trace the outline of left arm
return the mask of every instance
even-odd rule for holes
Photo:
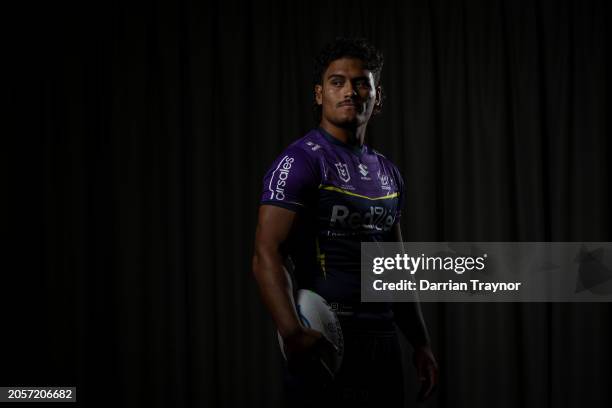
[[[418,298],[411,302],[397,302],[393,304],[393,309],[396,319],[396,323],[413,347],[414,349],[413,361],[417,370],[417,375],[422,384],[418,398],[421,402],[429,397],[433,391],[437,383],[438,369],[437,363],[431,349],[429,336],[427,330],[422,314]],[[400,224],[396,223],[392,228],[393,239],[398,242],[403,243]]]
[[[420,304],[417,300],[410,302],[397,302],[393,304],[393,309],[397,325],[416,351],[420,347],[429,347],[430,341],[428,333],[422,314]],[[403,242],[400,224],[397,223],[392,226],[392,236],[394,241],[399,242],[403,252]]]

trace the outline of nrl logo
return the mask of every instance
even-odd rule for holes
[[[349,173],[347,164],[339,162],[335,164],[335,165],[338,171],[339,176],[342,181],[347,182],[350,180],[350,175]]]

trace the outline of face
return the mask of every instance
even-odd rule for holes
[[[341,58],[331,62],[323,75],[322,84],[314,86],[317,104],[322,105],[322,121],[327,121],[338,127],[356,127],[366,124],[371,116],[375,106],[380,104],[380,87],[375,87],[374,78],[372,72],[364,68],[362,60],[354,58]]]

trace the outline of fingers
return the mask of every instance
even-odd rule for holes
[[[287,360],[290,372],[294,375],[298,376],[310,382],[314,385],[320,383],[319,385],[324,385],[334,379],[333,372],[328,362],[333,360],[333,355],[337,353],[338,348],[319,332],[309,331],[310,339],[301,345],[299,352],[293,354]]]
[[[430,362],[422,362],[417,366],[418,372],[418,378],[422,384],[418,394],[417,399],[419,402],[423,402],[432,395],[437,385],[438,377],[438,371],[436,366]]]
[[[313,389],[320,389],[324,388],[333,382],[334,378],[334,374],[323,358],[319,358],[312,355],[308,358],[302,359],[299,363],[295,363],[289,369],[290,373],[297,378],[298,378]]]
[[[429,398],[433,391],[436,383],[436,380],[434,371],[435,371],[434,367],[430,366],[429,368],[428,366],[428,376],[424,384],[425,391],[423,396],[423,400]]]
[[[325,362],[333,361],[335,357],[338,353],[338,347],[329,341],[325,336],[321,336],[318,340],[313,348],[313,353],[322,361],[327,361]]]
[[[432,383],[428,380],[430,379],[425,379],[422,383],[417,396],[417,401],[419,402],[423,402],[430,396],[432,389]]]
[[[331,369],[329,367],[321,357],[319,360],[319,361],[331,379],[333,379],[335,376]]]
[[[323,335],[319,338],[318,342],[318,346],[322,349],[332,350],[337,353],[338,351],[338,347],[327,338],[327,337]]]

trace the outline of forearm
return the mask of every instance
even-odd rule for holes
[[[271,249],[264,250],[256,250],[253,260],[253,272],[257,282],[263,302],[271,315],[281,336],[285,338],[294,333],[301,327],[299,321],[295,308],[293,298],[293,291],[290,277],[283,264],[283,260],[281,255],[277,250]]]
[[[417,300],[413,302],[400,302],[394,303],[393,307],[396,323],[402,332],[414,348],[429,345],[430,341],[428,332],[421,311],[420,305]]]
[[[393,307],[396,323],[411,344],[415,348],[425,345],[429,345],[430,341],[429,336],[422,314],[417,294],[413,294],[414,298],[411,302],[400,302],[394,303]],[[392,235],[394,240],[398,242],[402,253],[404,253],[403,241],[400,224],[396,223],[392,229]]]

